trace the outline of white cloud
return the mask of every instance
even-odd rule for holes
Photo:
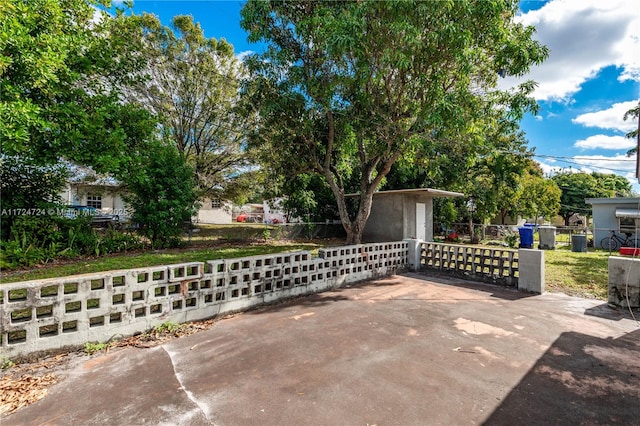
[[[626,122],[623,118],[625,113],[632,108],[638,105],[638,101],[632,100],[613,104],[609,109],[582,114],[571,121],[576,124],[581,124],[586,127],[594,127],[606,129],[611,129],[626,133],[632,130],[636,127],[637,123],[634,119],[627,119]]]
[[[243,51],[238,53],[235,55],[237,59],[241,62],[244,62],[245,59],[251,55],[252,55],[256,52],[249,50],[245,51]]]
[[[587,173],[597,172],[605,174],[616,174],[625,177],[632,185],[633,191],[640,192],[640,186],[635,176],[635,157],[628,157],[625,155],[618,155],[610,157],[599,155],[593,156],[576,156],[566,160],[559,160],[563,165],[554,165],[558,162],[551,158],[545,158],[544,162],[539,162],[545,176],[552,176],[558,173],[578,173],[582,172]]]
[[[543,119],[543,117],[539,115],[536,115],[534,118],[538,121],[542,121]]]
[[[611,157],[600,155],[594,155],[592,156],[576,156],[571,160],[583,168],[603,173],[615,173],[623,175],[627,175],[629,173],[635,173],[636,162],[635,157],[629,157],[625,155],[618,155]]]
[[[578,91],[584,82],[596,76],[601,69],[612,65],[621,68],[620,80],[631,79],[640,80],[640,36],[640,17],[637,0],[552,0],[539,9],[530,11],[520,16],[520,20],[525,24],[535,26],[537,30],[536,39],[546,45],[550,50],[549,58],[541,65],[533,68],[526,78],[535,80],[539,83],[534,96],[539,100],[565,100]],[[509,77],[500,82],[502,88],[510,87],[518,83],[521,79]]]
[[[560,167],[548,164],[546,162],[542,162],[538,161],[538,163],[541,168],[543,172],[544,176],[551,176],[559,172],[562,168]],[[552,160],[548,161],[551,162],[555,162]]]
[[[622,136],[609,136],[601,134],[597,135],[590,136],[585,139],[579,140],[573,145],[575,148],[588,149],[610,149],[614,150],[629,149],[637,145],[634,140],[626,138]]]

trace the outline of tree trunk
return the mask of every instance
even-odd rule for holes
[[[353,221],[349,216],[346,204],[345,194],[343,189],[337,185],[333,175],[329,172],[325,172],[324,175],[333,193],[336,200],[342,224],[347,234],[346,244],[360,244],[362,240],[362,235],[368,218],[370,214],[374,189],[373,185],[369,185],[364,192],[359,195],[360,199],[358,211]]]

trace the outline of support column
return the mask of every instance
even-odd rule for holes
[[[416,272],[420,270],[420,266],[421,246],[423,241],[419,239],[412,238],[410,239],[404,239],[403,242],[408,242],[408,266],[410,271]]]
[[[518,256],[519,273],[518,284],[518,289],[527,292],[541,294],[545,292],[545,276],[544,251],[531,249],[518,249]]]

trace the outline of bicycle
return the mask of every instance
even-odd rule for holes
[[[600,243],[601,248],[611,251],[616,250],[620,247],[635,247],[636,245],[635,238],[631,238],[632,233],[625,233],[625,238],[617,234],[616,234],[615,230],[610,230],[611,235],[602,239]]]

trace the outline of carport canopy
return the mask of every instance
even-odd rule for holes
[[[617,210],[616,208],[615,216],[618,218],[629,218],[640,219],[640,209],[628,209],[618,208]]]

